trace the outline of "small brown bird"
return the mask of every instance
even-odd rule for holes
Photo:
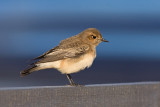
[[[79,72],[81,70],[85,69],[86,67],[89,68],[92,64],[96,56],[96,46],[103,41],[104,42],[108,42],[107,40],[103,39],[103,38],[100,32],[95,28],[89,28],[76,35],[61,41],[59,45],[50,50],[38,57],[33,60],[39,60],[32,64],[31,64],[29,68],[23,71],[20,72],[21,76],[24,76],[29,74],[35,71],[52,68],[56,69],[62,73],[62,74],[66,74],[71,86],[77,86],[72,79],[70,74],[73,73]]]

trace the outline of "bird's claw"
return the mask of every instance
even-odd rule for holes
[[[85,86],[83,85],[77,84],[73,83],[75,84],[66,85],[69,86],[80,87]]]

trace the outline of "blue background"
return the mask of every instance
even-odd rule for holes
[[[77,34],[87,28],[92,27],[99,29],[105,39],[109,40],[109,43],[101,43],[97,48],[97,57],[92,67],[81,72],[73,75],[75,81],[81,84],[98,84],[103,83],[126,82],[151,81],[160,81],[160,0],[91,0],[80,1],[68,0],[40,1],[36,0],[20,1],[16,0],[12,1],[7,1],[0,0],[0,65],[0,87],[20,86],[43,85],[66,85],[68,82],[64,75],[60,75],[60,73],[55,70],[45,70],[36,72],[23,78],[19,78],[19,72],[25,68],[30,63],[29,60],[40,55],[57,45],[61,40]]]

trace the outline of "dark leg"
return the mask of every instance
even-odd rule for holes
[[[71,86],[76,86],[76,85],[72,79],[71,75],[70,74],[66,74],[67,77],[69,81]]]

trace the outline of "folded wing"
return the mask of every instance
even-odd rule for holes
[[[87,45],[83,45],[76,47],[69,48],[63,49],[59,48],[58,50],[58,48],[54,50],[49,51],[41,56],[39,57],[37,57],[41,59],[34,64],[42,63],[51,62],[60,60],[68,58],[78,57],[85,53],[89,50],[89,46],[86,44]]]

